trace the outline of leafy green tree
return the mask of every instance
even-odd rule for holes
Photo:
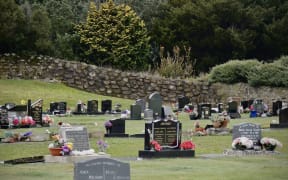
[[[19,7],[14,1],[15,0],[0,0],[0,7],[1,11],[0,16],[0,53],[9,52],[15,52],[16,49],[19,49],[24,39],[24,28],[25,24],[24,15],[20,8]]]
[[[92,2],[89,10],[86,23],[76,26],[76,30],[80,37],[80,41],[83,45],[84,52],[90,61],[98,65],[106,65],[125,70],[146,69],[148,66],[148,59],[150,51],[149,38],[147,34],[147,30],[144,23],[129,6],[123,4],[121,5],[115,5],[113,1],[108,1],[107,3],[103,3],[97,11],[96,5]]]

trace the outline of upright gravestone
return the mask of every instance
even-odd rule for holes
[[[243,109],[244,110],[249,109],[249,101],[247,100],[243,100],[245,101],[241,101],[241,105]]]
[[[198,110],[197,108],[199,116],[203,118],[204,119],[209,119],[211,116],[211,111],[212,105],[209,103],[202,103],[198,105]]]
[[[288,108],[284,108],[280,110],[279,115],[279,124],[270,124],[270,128],[288,128]]]
[[[165,119],[169,118],[173,118],[174,116],[172,109],[170,106],[163,106],[164,116]]]
[[[30,108],[28,108],[28,111],[31,111],[27,113],[32,117],[36,124],[38,124],[42,126],[43,125],[42,118],[42,113],[43,101],[44,100],[40,99],[35,102],[31,104]]]
[[[8,112],[7,108],[5,106],[1,106],[0,109],[0,125],[1,129],[7,129],[9,127]]]
[[[120,119],[114,119],[110,120],[110,121],[112,125],[111,130],[110,128],[109,134],[105,134],[105,137],[128,137],[128,134],[125,134],[125,121],[126,123],[125,119],[118,118]]]
[[[233,119],[236,118],[240,118],[241,116],[238,110],[238,102],[236,101],[231,101],[233,102],[229,102],[228,105],[228,112],[229,116]]]
[[[141,99],[137,99],[135,104],[138,105],[140,105],[141,109],[141,113],[145,113],[144,112],[146,108],[146,104],[145,100]]]
[[[264,113],[264,107],[263,100],[261,99],[258,99],[254,100],[253,106],[255,111],[258,113],[256,114],[262,115],[260,114]]]
[[[58,109],[61,115],[62,114],[66,114],[67,108],[67,102],[58,102]]]
[[[157,92],[155,92],[151,94],[148,99],[148,108],[152,110],[153,110],[153,115],[154,119],[162,117],[162,99],[161,95]]]
[[[275,116],[279,115],[279,113],[282,108],[282,101],[281,101],[277,100],[279,101],[274,101],[272,104],[272,115]]]
[[[90,114],[98,114],[98,101],[96,100],[89,100],[87,103],[87,113]]]
[[[82,151],[86,150],[90,150],[89,138],[88,134],[87,129],[88,128],[80,126],[78,127],[61,127],[60,130],[60,134],[63,139],[69,142],[72,142],[73,144],[73,150]]]
[[[134,104],[130,106],[130,112],[131,110],[130,119],[135,120],[141,120],[141,106],[136,104]]]
[[[153,110],[149,109],[145,109],[144,114],[144,120],[148,121],[152,121],[153,119]]]
[[[109,114],[112,110],[112,100],[102,100],[101,105],[101,109],[102,113],[104,113],[109,112]]]
[[[120,161],[108,158],[96,158],[94,159],[75,163],[74,166],[74,180],[130,180],[130,167],[129,163],[120,162]]]
[[[178,97],[178,110],[182,110],[184,107],[186,105],[190,103],[190,99],[186,96],[181,95],[179,96]]]
[[[224,104],[222,103],[218,103],[218,113],[222,113],[224,110]]]
[[[248,138],[253,141],[253,144],[255,149],[259,149],[260,145],[261,135],[261,126],[257,124],[251,123],[243,123],[241,124],[235,125],[234,124],[232,133],[233,139],[231,140],[233,140],[239,137],[244,137]]]

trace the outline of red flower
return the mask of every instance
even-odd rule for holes
[[[183,141],[185,142],[181,143],[180,148],[184,150],[189,150],[190,149],[194,150],[195,148],[195,144],[191,141]]]
[[[153,148],[154,146],[155,151],[161,151],[162,147],[161,146],[157,141],[153,140],[152,140],[150,144],[152,145]]]

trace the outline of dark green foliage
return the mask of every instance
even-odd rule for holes
[[[260,66],[254,67],[256,68],[252,71],[248,72],[248,83],[252,86],[263,86],[282,87],[288,87],[288,70],[287,66],[285,67],[276,65],[272,63],[268,63],[270,64],[264,64]]]
[[[224,64],[213,67],[209,75],[209,81],[212,82],[220,82],[229,84],[230,83],[235,83],[242,82],[247,83],[248,81],[248,76],[247,78],[248,73],[255,71],[255,68],[261,66],[260,62],[256,60],[232,60]]]
[[[90,9],[85,23],[76,26],[76,30],[80,37],[80,41],[86,56],[92,63],[102,66],[110,66],[124,70],[133,70],[138,69],[145,70],[148,66],[148,59],[150,50],[149,43],[149,39],[146,28],[144,23],[128,5],[115,5],[111,0],[106,3],[102,3],[98,11],[94,3],[90,3]]]

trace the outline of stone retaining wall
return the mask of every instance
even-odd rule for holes
[[[0,77],[3,79],[13,79],[17,78],[22,79],[54,79],[60,81],[68,86],[94,93],[98,94],[118,97],[131,99],[144,98],[156,91],[161,94],[165,102],[176,102],[178,95],[184,95],[190,98],[191,102],[199,103],[204,102],[216,103],[221,102],[225,103],[228,97],[233,96],[237,96],[243,99],[256,98],[261,98],[270,105],[271,99],[282,98],[288,96],[288,88],[274,88],[266,87],[254,88],[245,84],[225,85],[217,83],[211,84],[206,81],[191,81],[179,79],[170,79],[153,76],[146,73],[124,72],[118,70],[91,65],[81,62],[69,61],[48,57],[40,56],[27,59],[23,59],[14,55],[6,55],[8,54],[0,56]]]

